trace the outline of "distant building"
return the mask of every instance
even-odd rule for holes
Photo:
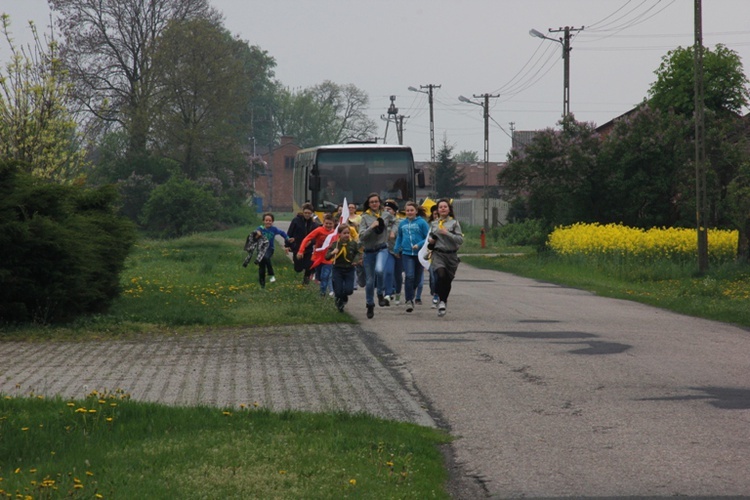
[[[266,163],[266,171],[256,179],[255,188],[256,192],[255,196],[261,198],[263,211],[291,212],[293,208],[293,169],[295,156],[300,147],[294,143],[294,138],[289,136],[281,136],[280,144],[261,156]]]
[[[478,163],[459,163],[458,166],[463,172],[465,176],[464,185],[461,190],[461,198],[484,198],[484,162]],[[497,174],[505,167],[506,163],[489,162],[489,172],[488,185],[490,189],[490,198],[496,198],[499,187],[497,181]],[[430,176],[429,171],[425,170],[425,188],[417,188],[417,199],[423,199],[434,189],[430,184]],[[417,169],[427,169],[431,163],[428,162],[414,162]]]

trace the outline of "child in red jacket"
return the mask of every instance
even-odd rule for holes
[[[329,214],[325,214],[323,222],[323,226],[317,228],[310,232],[302,241],[298,250],[297,257],[301,261],[305,250],[310,243],[314,243],[313,260],[312,268],[320,266],[319,278],[320,282],[320,292],[321,296],[325,296],[330,282],[332,263],[330,260],[325,260],[325,248],[324,244],[329,235],[333,235],[334,225],[333,215]]]

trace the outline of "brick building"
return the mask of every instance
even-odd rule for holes
[[[295,156],[300,147],[294,143],[294,138],[289,136],[281,136],[280,144],[268,152],[261,155],[266,164],[266,171],[256,179],[256,196],[262,200],[262,211],[290,212],[293,210],[293,169]]]

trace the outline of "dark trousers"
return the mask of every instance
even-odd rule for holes
[[[451,291],[454,274],[450,273],[448,269],[444,268],[437,268],[435,272],[437,279],[435,286],[435,292],[438,296],[440,301],[446,302]]]
[[[354,283],[356,272],[354,267],[333,266],[332,275],[332,282],[334,294],[336,298],[346,302],[348,298],[353,292]]]
[[[263,258],[259,263],[259,282],[261,286],[264,286],[266,282],[266,271],[269,276],[274,276],[274,272],[272,264],[271,259],[273,255],[273,251],[269,249],[266,253]]]
[[[304,272],[304,277],[309,279],[313,272],[310,267],[312,262],[311,261],[312,254],[307,252],[304,254],[302,259],[297,259],[296,252],[295,250],[293,253],[293,261],[295,272]]]

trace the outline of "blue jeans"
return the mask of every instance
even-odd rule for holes
[[[420,272],[420,278],[417,285],[416,292],[415,300],[421,300],[422,290],[423,290],[424,278],[424,268],[423,266]]]
[[[320,291],[321,295],[326,294],[329,287],[330,277],[331,279],[332,265],[330,264],[322,264],[318,266],[319,270]]]
[[[408,301],[414,300],[415,296],[415,291],[422,279],[423,275],[423,267],[419,261],[417,256],[403,255],[401,258],[405,275],[405,285],[404,283],[405,300]]]
[[[435,286],[437,281],[437,277],[432,267],[430,267],[429,272],[430,281],[429,282],[430,293],[433,297],[437,295],[436,287]]]
[[[356,273],[355,267],[347,267],[333,266],[332,273],[332,281],[334,294],[337,299],[342,299],[345,303],[348,299],[348,295],[352,295]]]
[[[385,283],[385,295],[393,295],[401,292],[403,278],[402,277],[403,272],[402,259],[396,258],[393,254],[389,252],[387,257],[384,275]]]
[[[387,248],[375,252],[365,252],[363,263],[366,277],[365,292],[367,305],[374,305],[374,292],[377,287],[377,295],[384,295],[384,273],[388,252]]]

